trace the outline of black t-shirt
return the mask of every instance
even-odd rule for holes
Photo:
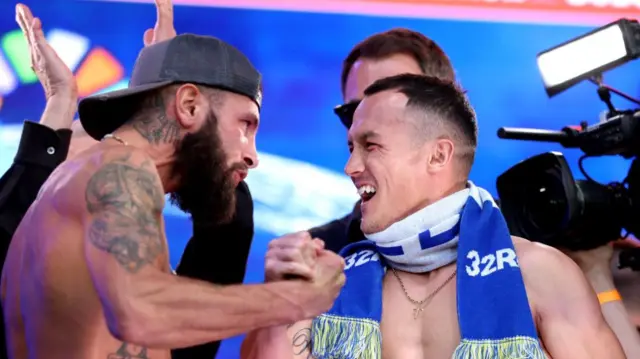
[[[325,248],[337,253],[348,244],[357,242],[366,239],[360,228],[361,217],[360,206],[360,202],[357,202],[353,209],[352,213],[321,226],[312,228],[309,231],[312,237],[321,239],[325,241]]]
[[[187,245],[176,271],[178,275],[204,280],[212,283],[225,285],[242,283],[245,275],[247,261],[254,233],[253,210],[253,202],[248,186],[243,181],[236,190],[236,213],[233,220],[228,224],[216,226],[194,226],[194,233]],[[193,347],[173,350],[171,359],[210,359],[215,357],[220,345],[219,341]]]

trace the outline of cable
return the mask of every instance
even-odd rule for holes
[[[584,160],[590,157],[592,156],[590,156],[585,154],[581,156],[578,161],[579,169],[582,174],[588,181],[600,184],[600,183],[596,181],[590,176],[589,175],[584,168],[583,164]]]
[[[628,101],[638,105],[640,105],[640,100],[637,99],[623,92],[604,84],[598,81],[598,79],[590,78],[589,81],[596,85],[605,89],[627,100]]]

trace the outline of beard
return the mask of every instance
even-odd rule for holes
[[[233,178],[233,172],[237,170],[246,170],[247,166],[243,163],[237,163],[229,167],[227,163],[227,157],[222,147],[222,143],[218,130],[218,121],[216,115],[211,112],[200,130],[192,134],[188,134],[177,144],[176,153],[176,159],[172,172],[172,177],[179,179],[179,186],[170,196],[171,201],[182,210],[190,214],[193,222],[203,225],[214,225],[229,222],[235,213],[235,184]]]

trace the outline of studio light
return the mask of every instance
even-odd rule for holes
[[[537,64],[542,77],[547,94],[551,97],[567,89],[581,81],[590,78],[640,57],[640,25],[637,20],[621,19],[542,52],[537,55]]]

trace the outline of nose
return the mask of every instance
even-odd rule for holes
[[[255,140],[252,140],[248,146],[243,155],[243,160],[247,167],[251,169],[256,168],[258,165],[259,160],[258,159],[257,148],[256,150]]]
[[[357,154],[355,150],[351,153],[351,154],[345,166],[344,171],[346,175],[350,177],[354,177],[363,172],[364,168],[363,164],[361,160]]]
[[[247,156],[244,157],[244,162],[247,166],[248,168],[252,169],[257,167],[258,163],[258,161],[257,156],[253,157]]]

